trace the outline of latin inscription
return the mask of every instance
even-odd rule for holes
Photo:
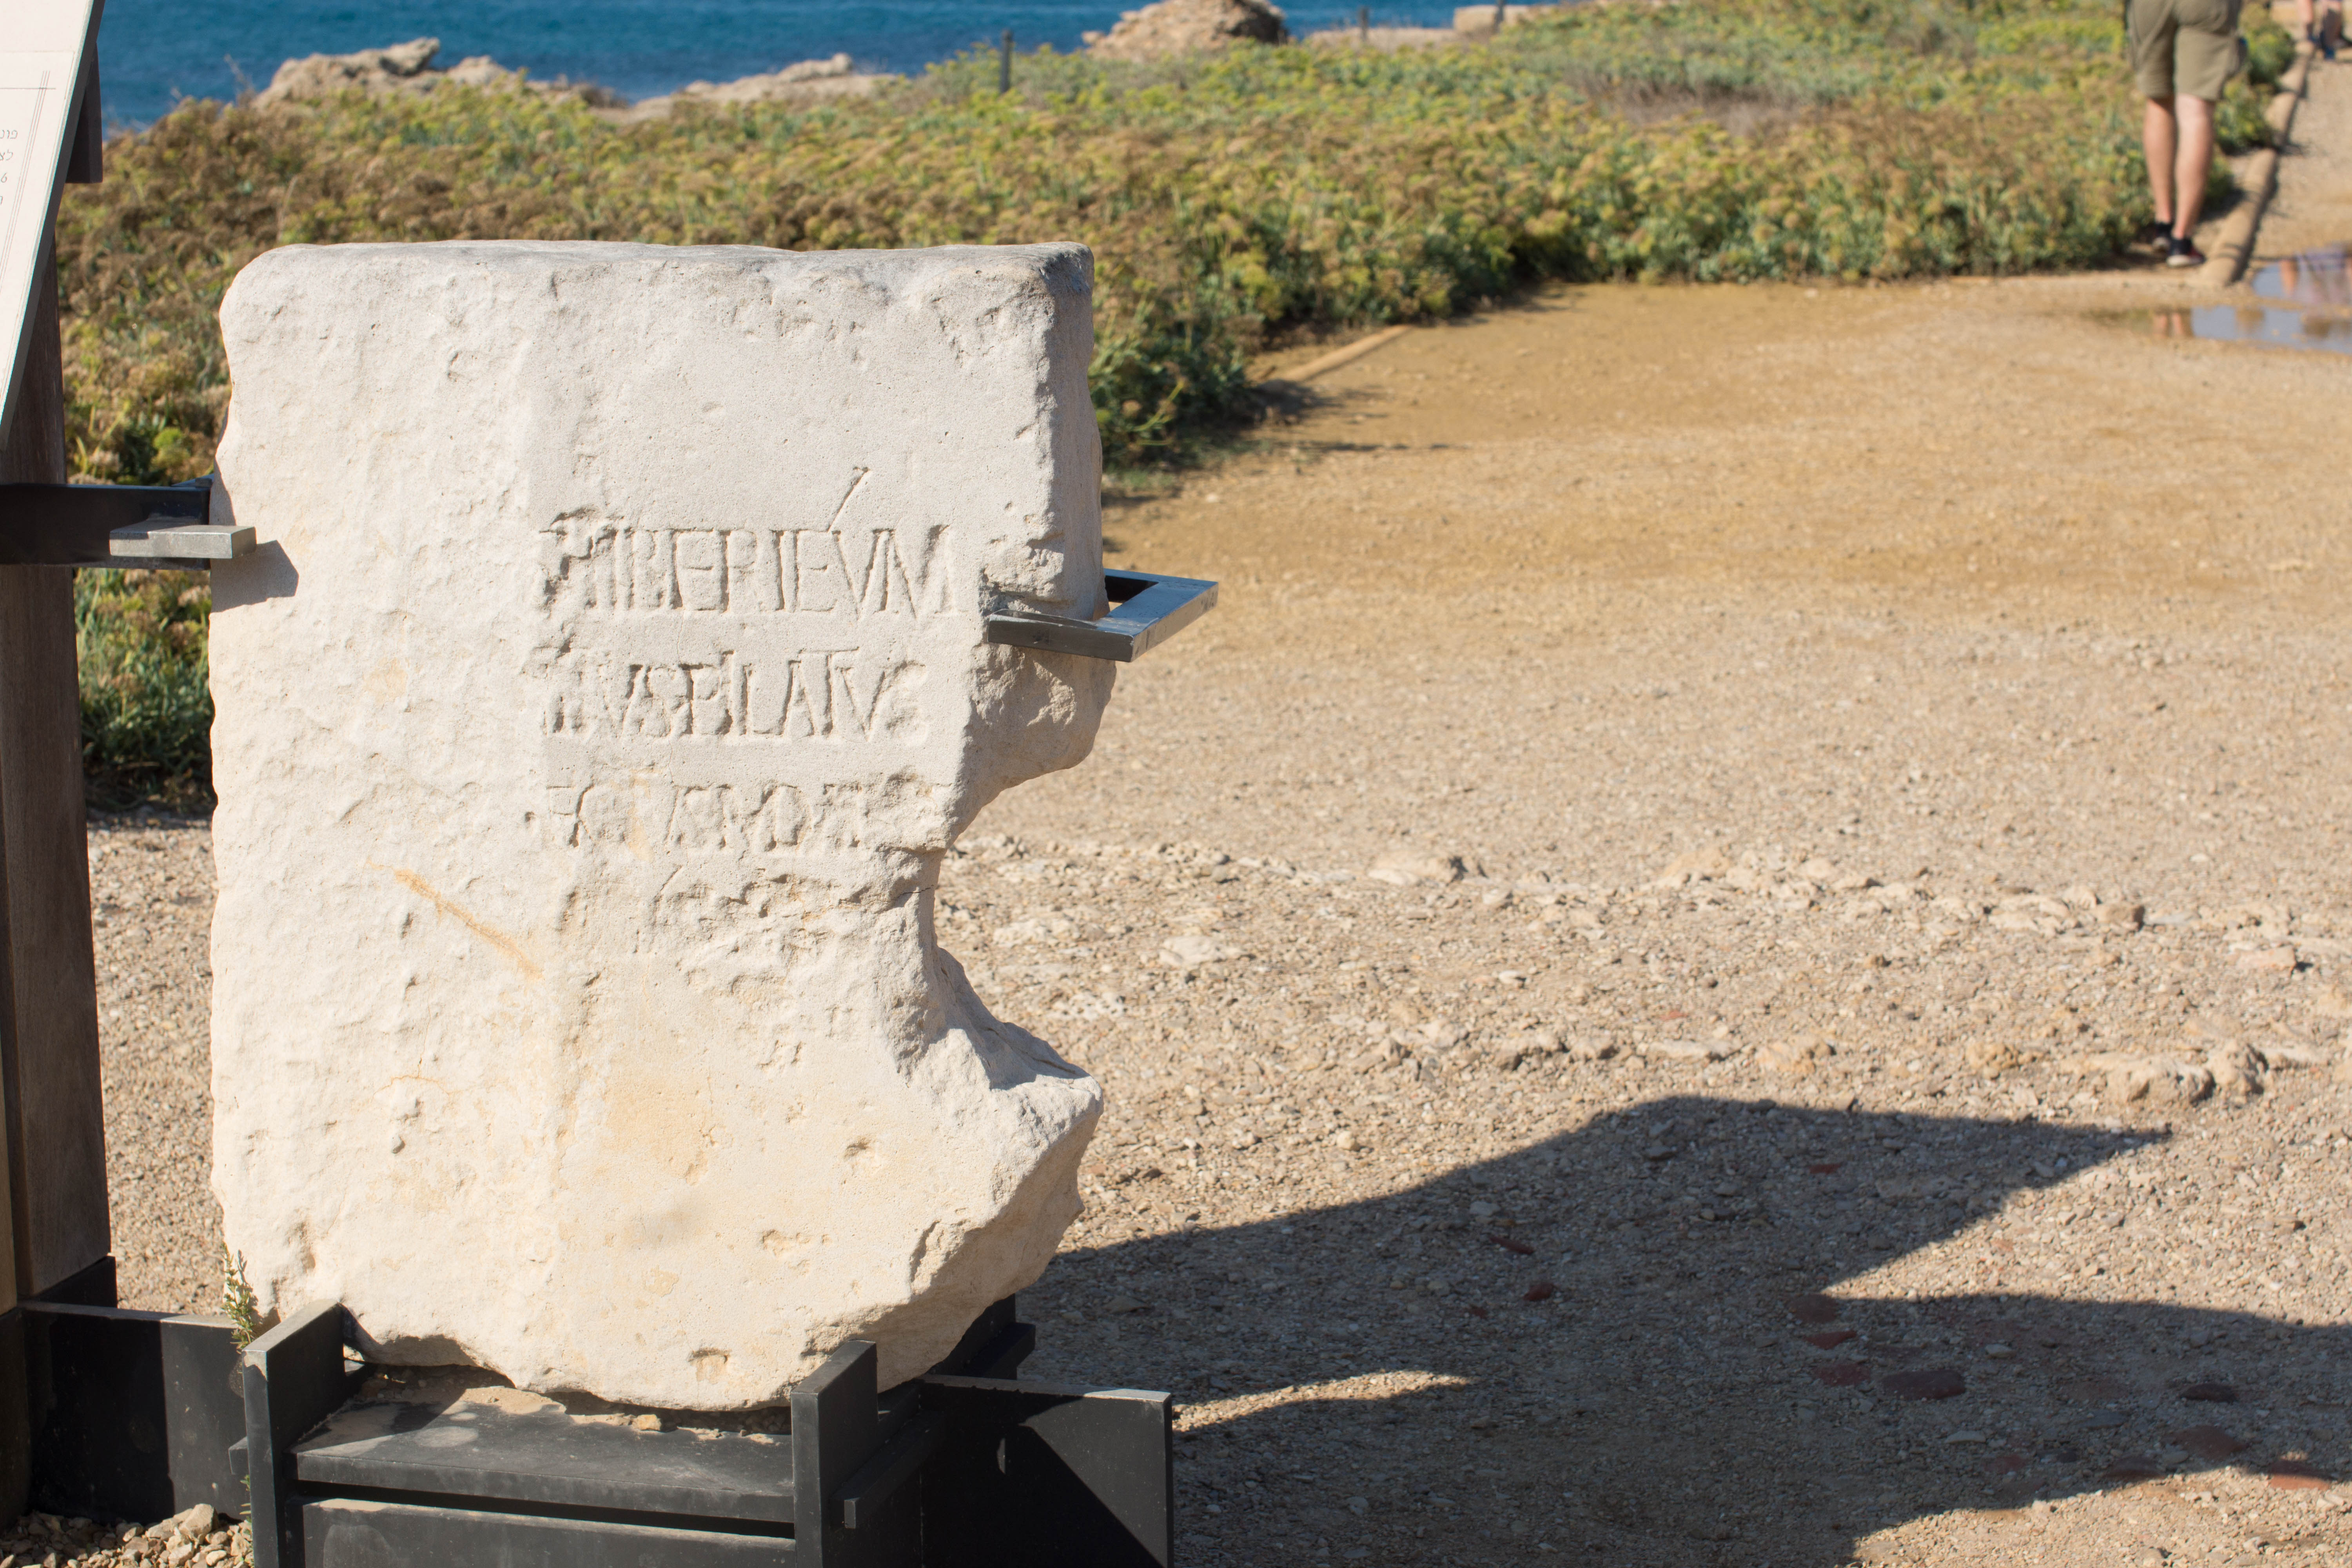
[[[713,740],[858,741],[911,739],[919,716],[908,697],[927,673],[919,663],[861,656],[857,649],[804,649],[779,656],[753,657],[725,650],[702,662],[651,662],[614,652],[571,652],[553,657],[547,673],[544,732],[585,741],[669,742],[697,737]]]
[[[854,844],[864,814],[851,784],[798,786],[779,782],[679,783],[662,762],[710,747],[920,742],[924,727],[918,693],[929,672],[909,652],[922,621],[949,610],[946,530],[842,527],[821,527],[654,528],[573,515],[541,530],[544,606],[560,625],[560,642],[542,647],[536,661],[542,724],[557,774],[584,781],[551,784],[546,825],[571,849],[617,849],[649,859],[672,854],[772,856]]]
[[[896,616],[913,617],[943,613],[948,607],[942,527],[914,532],[890,528],[853,531],[837,528],[648,528],[572,517],[542,530],[547,602],[560,613],[604,615],[691,615],[698,613],[831,615],[855,621]]]
[[[654,781],[550,787],[550,810],[558,842],[572,847],[619,847],[645,856],[673,852],[768,854],[800,847],[810,826],[810,815],[803,793],[790,784],[679,786]]]

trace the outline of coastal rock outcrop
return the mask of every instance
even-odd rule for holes
[[[1085,35],[1089,52],[1102,58],[1145,60],[1224,47],[1237,41],[1280,43],[1289,39],[1283,12],[1265,0],[1160,0],[1156,4],[1125,14],[1110,33]]]
[[[729,104],[767,101],[811,102],[869,95],[885,85],[903,79],[894,74],[857,72],[849,54],[840,53],[825,58],[804,60],[768,72],[720,83],[697,80],[670,94],[643,100],[631,109],[629,119],[647,118],[667,113],[674,106],[688,103]]]
[[[261,105],[314,100],[352,89],[373,92],[425,91],[444,83],[460,86],[514,85],[546,96],[580,100],[600,107],[616,107],[624,101],[604,87],[559,79],[545,83],[530,81],[521,71],[507,69],[488,55],[465,58],[454,68],[436,68],[433,63],[441,49],[438,38],[422,37],[401,44],[340,55],[319,54],[283,62],[254,101]]]
[[[1493,5],[1457,6],[1454,13],[1454,30],[1458,34],[1471,37],[1491,37],[1500,28],[1518,26],[1523,23],[1556,15],[1564,8],[1558,4],[1537,5],[1509,4],[1499,7]]]

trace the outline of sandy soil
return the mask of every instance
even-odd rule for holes
[[[100,984],[100,1026],[104,1058],[110,1211],[123,1305],[152,1310],[217,1310],[223,1287],[219,1210],[210,1192],[209,942],[214,882],[207,832],[203,826],[135,818],[96,823],[90,834],[94,937]]]
[[[1207,1560],[1493,1562],[1558,1550],[1622,1563],[2344,1559],[2343,1494],[2288,1472],[2346,1473],[2343,978],[2341,498],[2309,478],[2346,384],[2342,361],[2147,341],[2110,317],[2188,297],[2154,276],[1894,290],[1590,290],[1404,341],[1332,375],[1286,445],[1118,513],[1119,559],[1229,583],[1218,616],[1132,673],[1090,764],[1002,803],[943,893],[989,944],[992,994],[1105,1075],[1114,1100],[1088,1224],[1040,1291],[1051,1373],[1171,1384],[1188,1394],[1187,1523]],[[1786,1302],[1825,1289],[1860,1339],[1816,1349]],[[1486,875],[1397,887],[1365,873],[1451,856]],[[1899,1371],[1953,1371],[1966,1393],[1914,1402],[1886,1382]],[[2236,1404],[2184,1400],[2202,1382],[2228,1383]]]
[[[1569,1556],[1614,1566],[2352,1562],[2347,1163],[2352,1162],[2352,894],[2343,879],[2352,549],[2335,462],[2352,368],[2340,357],[2160,340],[2146,323],[2192,292],[2154,269],[2096,278],[1894,289],[1580,289],[1403,339],[1323,379],[1265,445],[1159,495],[1114,497],[1115,561],[1223,581],[1217,612],[1128,672],[1093,759],[993,806],[942,880],[940,928],[1000,1007],[1102,1075],[1112,1103],[1086,1175],[1089,1213],[1024,1307],[1043,1331],[1033,1376],[1177,1389],[1186,1562],[1487,1563]],[[201,826],[124,823],[93,829],[116,1210],[128,1305],[205,1306],[216,1297],[217,1225],[203,1190],[205,840]],[[2290,158],[2282,212],[2319,235],[2352,190]],[[2323,66],[2304,133],[2338,122],[2352,86]]]
[[[2257,237],[2257,259],[2271,259],[2352,242],[2352,54],[2346,54],[2341,64],[2315,60],[2305,101],[2300,105],[2290,132],[2290,155],[2283,163],[2283,180]],[[2273,6],[2285,26],[2294,28],[2291,7]]]

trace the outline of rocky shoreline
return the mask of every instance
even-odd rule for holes
[[[543,83],[530,81],[524,72],[505,68],[488,56],[467,57],[448,68],[434,65],[441,46],[437,37],[421,37],[393,46],[340,55],[317,54],[284,61],[254,100],[257,107],[311,100],[352,89],[378,93],[425,92],[443,85],[477,86],[511,85],[553,98],[581,100],[601,108],[625,107],[625,100],[600,85],[558,79]]]
[[[263,107],[312,101],[349,89],[384,93],[425,92],[446,85],[464,87],[508,86],[558,100],[579,101],[627,121],[660,118],[680,104],[733,104],[776,101],[810,103],[868,96],[908,79],[900,74],[859,71],[847,53],[801,61],[723,83],[697,80],[668,93],[632,102],[602,85],[558,78],[542,83],[487,56],[466,57],[449,68],[436,65],[441,41],[429,36],[379,48],[286,59],[253,101]],[[1109,31],[1084,34],[1087,53],[1108,60],[1144,61],[1220,49],[1240,43],[1353,46],[1386,49],[1478,41],[1504,27],[1560,8],[1555,5],[1472,6],[1456,11],[1453,28],[1342,26],[1298,38],[1288,31],[1283,11],[1264,0],[1162,0],[1124,15]]]
[[[385,94],[426,92],[446,85],[463,87],[506,86],[560,100],[577,100],[627,119],[659,117],[679,102],[730,103],[770,100],[816,100],[866,95],[903,77],[856,72],[847,54],[798,63],[727,83],[692,82],[672,93],[633,102],[600,84],[558,79],[541,83],[486,56],[469,57],[446,68],[435,64],[441,47],[438,38],[422,37],[397,45],[341,55],[314,55],[283,62],[254,102],[263,107],[315,100],[349,89]]]

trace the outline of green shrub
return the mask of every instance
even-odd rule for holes
[[[2296,39],[2265,7],[2246,11],[2242,19],[2243,31],[2248,40],[2248,64],[2245,81],[2263,90],[2265,97],[2276,89],[2284,74],[2294,60]]]
[[[2294,38],[2264,9],[2245,14],[2242,26],[2248,44],[2248,68],[2227,85],[2222,100],[2216,105],[2216,136],[2221,153],[2233,156],[2251,150],[2276,145],[2276,133],[2263,116],[2283,73],[2294,58]]]
[[[76,618],[81,705],[82,751],[89,799],[102,809],[122,809],[151,800],[183,808],[209,805],[210,773],[208,738],[213,711],[206,682],[206,624],[210,593],[203,576],[179,572],[89,570],[76,574]]]

